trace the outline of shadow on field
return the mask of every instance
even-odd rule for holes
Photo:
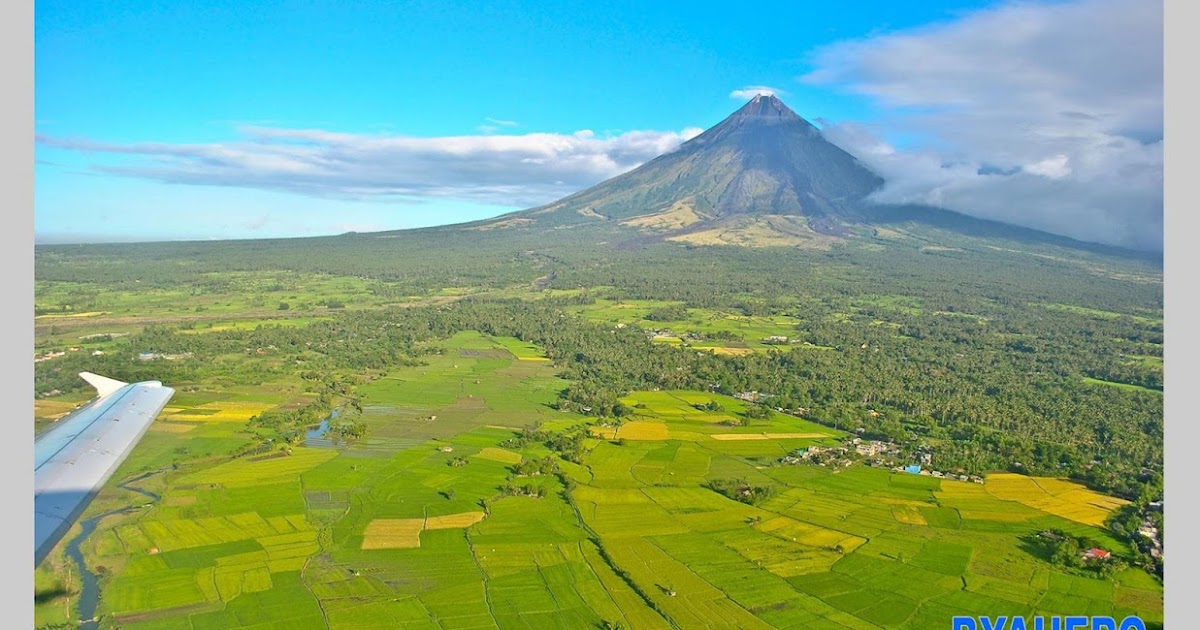
[[[63,597],[73,594],[70,590],[60,586],[49,589],[35,592],[34,599],[34,604],[43,604],[54,600]]]

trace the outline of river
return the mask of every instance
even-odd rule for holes
[[[330,413],[317,427],[307,430],[303,446],[313,448],[334,448],[339,444],[335,440],[325,436],[329,429],[331,421],[337,418],[339,414],[339,409],[333,409]]]
[[[82,532],[69,542],[65,551],[80,571],[81,587],[78,609],[82,623],[77,627],[81,630],[98,630],[99,624],[95,618],[99,600],[99,577],[88,569],[84,561],[81,545],[96,529],[99,521],[109,516],[128,513],[143,509],[145,505],[126,507],[99,514],[81,522]],[[164,471],[160,470],[146,473],[119,484],[117,487],[149,497],[152,503],[160,501],[161,497],[155,493],[130,485]]]

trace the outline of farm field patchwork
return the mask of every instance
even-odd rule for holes
[[[569,384],[532,344],[472,332],[453,335],[415,366],[396,368],[359,387],[368,438],[327,448],[295,446],[289,450],[233,457],[249,417],[306,399],[294,384],[280,383],[255,398],[245,389],[182,391],[113,481],[153,471],[140,485],[162,496],[151,506],[106,518],[83,547],[89,566],[103,566],[101,613],[126,628],[519,628],[602,627],[607,623],[629,628],[926,628],[944,626],[951,614],[1138,614],[1148,621],[1162,620],[1162,585],[1157,579],[1132,568],[1108,580],[1066,573],[1028,548],[1026,538],[1048,527],[1066,528],[1126,550],[1097,526],[1122,502],[1061,480],[994,474],[979,485],[856,465],[847,469],[779,465],[777,459],[804,446],[838,443],[845,433],[776,411],[748,420],[744,400],[696,391],[633,391],[622,400],[634,414],[620,425],[586,426],[588,418],[553,407],[557,392]],[[565,461],[541,440],[521,439],[523,428],[584,431],[580,461]],[[775,489],[757,505],[731,499],[711,488],[730,479]],[[88,514],[129,504],[129,492],[109,486]],[[551,456],[559,471],[516,476],[520,466]],[[61,610],[43,606],[38,613],[43,624],[63,618]],[[174,470],[181,448],[204,458]]]

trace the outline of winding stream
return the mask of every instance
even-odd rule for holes
[[[81,579],[81,589],[78,607],[80,622],[79,630],[98,630],[99,623],[95,616],[99,601],[99,577],[89,570],[84,560],[81,546],[97,528],[99,521],[110,516],[130,513],[143,509],[147,505],[139,505],[121,508],[102,513],[81,521],[82,532],[67,544],[66,553],[79,570]],[[336,448],[338,441],[325,436],[331,421],[338,417],[340,410],[334,409],[317,427],[306,432],[304,446],[316,448]],[[157,470],[140,475],[117,485],[121,489],[140,494],[150,499],[151,504],[161,500],[159,494],[131,485],[165,471]]]
[[[81,587],[78,609],[81,622],[78,628],[82,630],[98,630],[99,624],[96,615],[99,599],[99,577],[88,569],[84,561],[81,545],[96,529],[99,521],[109,516],[134,512],[143,509],[145,505],[127,507],[109,511],[92,517],[81,522],[82,532],[68,543],[65,551],[80,571]],[[161,498],[158,494],[130,485],[164,471],[159,470],[149,472],[118,484],[119,488],[146,496],[150,499],[151,503],[158,502]]]
[[[325,435],[329,430],[331,421],[338,417],[340,409],[333,409],[330,413],[317,427],[307,430],[303,445],[312,448],[334,448],[338,446],[338,441]]]

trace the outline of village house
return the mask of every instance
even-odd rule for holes
[[[34,362],[40,362],[63,356],[67,353],[64,351],[53,351],[34,358]]]
[[[863,443],[860,441],[855,443],[857,452],[861,455],[871,457],[888,451],[892,445],[886,442],[878,441],[870,441]]]
[[[1107,550],[1096,548],[1091,548],[1083,553],[1083,558],[1085,561],[1090,560],[1098,560],[1103,561],[1109,559],[1111,555]]]

